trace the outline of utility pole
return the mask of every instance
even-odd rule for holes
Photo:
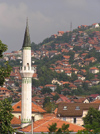
[[[34,117],[32,115],[31,124],[31,130],[32,134],[33,134],[33,130],[34,122]]]

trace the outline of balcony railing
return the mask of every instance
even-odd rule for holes
[[[21,66],[20,69],[20,71],[29,71],[33,70],[34,72],[34,67],[28,66]]]

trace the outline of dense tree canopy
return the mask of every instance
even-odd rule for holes
[[[13,117],[12,112],[12,107],[10,102],[6,99],[2,100],[4,101],[0,101],[0,134],[8,134],[8,133],[10,134],[15,131],[13,129],[11,126],[11,121]],[[9,76],[11,71],[11,67],[9,65],[7,61],[4,65],[0,65],[0,86],[2,86],[5,80],[5,78]],[[1,40],[0,42],[0,58],[4,57],[3,56],[3,51],[4,53],[7,49],[7,45],[3,44]]]
[[[85,115],[87,116],[83,118],[85,126],[85,127],[88,131],[92,131],[91,130],[95,132],[100,132],[100,111],[97,110],[93,108],[90,108],[87,115]]]
[[[10,133],[14,132],[14,130],[11,126],[11,121],[13,117],[12,112],[13,108],[12,110],[11,102],[10,102],[6,99],[2,100],[4,101],[0,101],[0,134],[9,134],[7,133],[12,134]]]
[[[6,61],[4,65],[0,65],[0,86],[2,86],[5,80],[6,79],[4,78],[9,76],[11,71],[11,67],[9,66],[8,61],[7,63]],[[4,57],[3,56],[3,51],[4,53],[7,49],[7,45],[3,44],[1,40],[0,41],[0,58]]]

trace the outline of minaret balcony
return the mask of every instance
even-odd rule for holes
[[[33,70],[34,72],[34,67],[28,66],[21,66],[20,69],[20,71],[28,71]]]
[[[20,72],[22,77],[32,77],[34,72],[34,67],[28,66],[24,66],[20,67]]]

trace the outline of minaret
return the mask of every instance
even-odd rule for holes
[[[31,47],[30,38],[28,24],[28,18],[26,24],[26,29],[25,31],[23,44],[22,49],[23,53],[22,57],[23,55],[22,60],[22,68],[21,66],[20,71],[22,78],[22,97],[21,112],[21,126],[22,128],[30,124],[31,122],[32,105],[32,77],[34,72],[31,66]]]

